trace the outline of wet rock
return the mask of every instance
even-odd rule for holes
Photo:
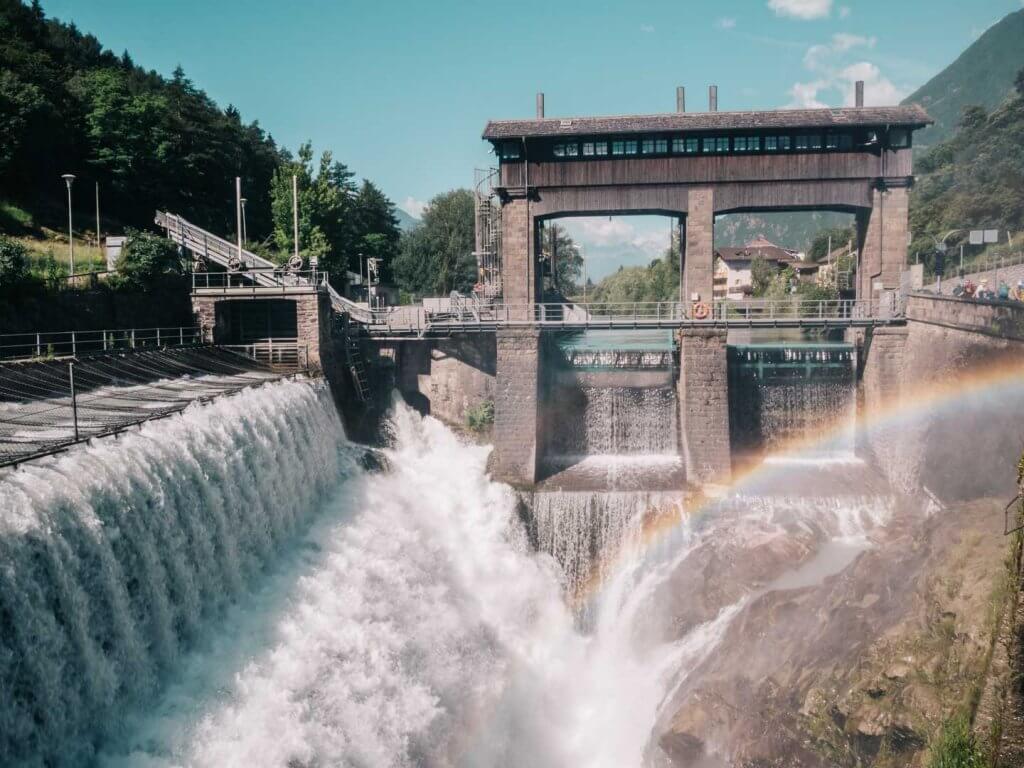
[[[383,452],[375,449],[367,449],[362,455],[359,460],[360,465],[369,472],[384,472],[389,471],[391,467],[387,458]]]

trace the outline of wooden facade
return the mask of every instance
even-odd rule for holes
[[[712,298],[713,218],[724,213],[811,210],[839,211],[856,214],[859,237],[858,296],[897,288],[907,249],[907,191],[912,182],[912,132],[932,120],[917,106],[729,113],[706,113],[590,118],[491,121],[484,132],[500,159],[499,191],[506,214],[503,218],[503,286],[506,302],[528,304],[537,301],[542,290],[535,238],[542,220],[568,216],[630,214],[662,214],[680,219],[683,252],[681,301],[708,301]],[[698,138],[687,152],[673,150],[684,145],[685,137]],[[746,151],[752,138],[756,151]],[[785,138],[785,150],[776,141]]]

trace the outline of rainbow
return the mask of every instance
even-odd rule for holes
[[[997,398],[1012,395],[1024,396],[1024,357],[1018,356],[1011,359],[999,359],[968,369],[959,369],[954,375],[944,378],[917,382],[909,388],[902,389],[856,420],[860,434],[904,428],[926,417],[947,413],[960,404],[965,397],[984,396]],[[762,460],[739,469],[729,484],[713,495],[695,494],[684,495],[680,506],[671,510],[655,510],[644,518],[640,535],[640,552],[647,551],[676,529],[683,520],[697,521],[713,512],[714,502],[725,496],[740,494],[772,474],[784,474],[793,471],[793,467],[784,462]],[[849,429],[849,423],[844,420],[832,423],[814,435],[789,442],[773,459],[795,457],[814,453],[835,442]],[[595,568],[595,574],[574,597],[573,602],[579,606],[598,594],[603,584],[597,574],[617,568],[621,563],[623,552],[619,551],[611,554],[604,568]],[[1014,415],[1024,418],[1023,413]]]

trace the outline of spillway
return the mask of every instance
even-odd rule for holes
[[[518,495],[487,477],[488,447],[467,444],[438,422],[396,403],[383,473],[362,469],[359,449],[346,441],[326,391],[311,383],[289,382],[261,387],[3,477],[0,683],[15,694],[0,702],[4,765],[199,766],[513,766],[615,768],[664,764],[659,737],[673,708],[761,590],[803,561],[810,565],[779,583],[809,583],[823,575],[812,554],[836,540],[861,540],[892,513],[885,497],[837,499],[823,505],[778,495],[769,487],[696,508],[668,496],[561,494],[531,523],[523,524]],[[709,563],[744,562],[742,579],[720,573],[723,589],[705,574]]]

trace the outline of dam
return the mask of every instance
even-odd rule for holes
[[[953,299],[907,288],[905,243],[912,132],[930,121],[919,107],[872,108],[591,118],[493,121],[484,129],[501,162],[476,210],[480,292],[381,309],[346,298],[314,263],[280,265],[164,210],[155,222],[188,260],[195,327],[175,335],[124,334],[45,356],[43,340],[14,340],[29,352],[0,366],[0,762],[15,766],[404,766],[715,768],[756,765],[855,766],[892,756],[918,760],[956,701],[985,700],[998,712],[1005,685],[975,690],[969,678],[1000,645],[978,627],[1010,625],[1010,608],[992,618],[996,596],[1013,599],[1002,528],[1021,447],[1014,417],[1024,406],[1022,304]],[[839,208],[857,217],[857,278],[853,294],[839,299],[714,299],[711,266],[716,212]],[[679,221],[681,285],[672,302],[601,303],[545,294],[537,228],[557,216],[624,211],[665,211]],[[490,412],[489,432],[467,430],[470,415]]]

